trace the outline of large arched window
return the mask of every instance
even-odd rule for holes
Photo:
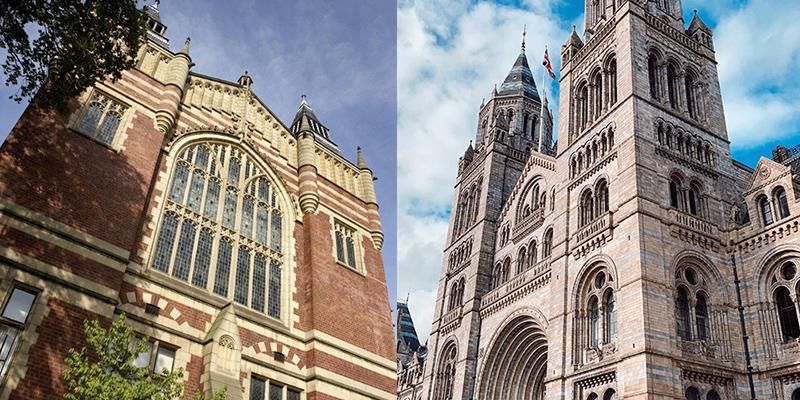
[[[706,396],[706,400],[721,400],[721,398],[717,391],[712,389],[713,390],[710,390]]]
[[[675,301],[675,310],[678,334],[681,339],[686,341],[695,340],[705,341],[711,339],[710,308],[708,281],[696,265],[688,264],[678,268],[675,276],[677,289]]]
[[[574,341],[582,351],[576,355],[576,362],[585,359],[600,359],[596,356],[607,349],[606,344],[614,343],[617,336],[616,280],[609,267],[604,263],[598,263],[590,267],[578,280],[576,304],[575,336]]]
[[[764,226],[771,225],[774,221],[771,205],[766,195],[762,195],[757,198],[757,203],[762,219]]]
[[[614,389],[608,389],[605,393],[603,397],[603,400],[616,400],[616,393]]]
[[[800,388],[796,388],[798,389],[795,389],[792,395],[792,400],[800,400]]]
[[[685,81],[686,106],[688,111],[691,118],[695,119],[699,119],[700,113],[699,107],[700,105],[698,97],[699,88],[697,86],[697,79],[692,71],[686,72]]]
[[[170,184],[158,232],[151,264],[153,269],[200,288],[209,289],[215,294],[275,318],[281,318],[281,299],[284,263],[283,236],[284,216],[275,185],[253,156],[235,145],[209,142],[194,145],[181,149],[172,167]]]
[[[793,298],[792,294],[800,295],[800,272],[797,259],[785,260],[778,262],[769,275],[769,280],[768,293],[769,297],[774,303],[769,306],[776,311],[778,319],[778,325],[777,330],[780,334],[780,338],[785,341],[800,339],[800,310],[797,304],[797,300]]]
[[[434,392],[434,400],[449,400],[453,398],[454,381],[456,366],[456,347],[454,343],[450,343],[442,352],[441,359],[436,377],[436,386]]]
[[[779,185],[773,192],[773,197],[775,202],[778,209],[778,214],[781,219],[785,218],[790,216],[790,212],[786,193],[785,189]]]

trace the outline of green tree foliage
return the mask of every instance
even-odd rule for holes
[[[38,95],[44,104],[64,107],[68,101],[99,80],[110,78],[114,80],[119,79],[122,71],[134,66],[136,54],[147,32],[145,14],[137,5],[137,0],[4,0],[0,12],[0,47],[7,51],[6,59],[2,66],[5,73],[7,86],[19,86],[19,91],[10,97],[19,103],[24,98],[32,98],[43,85],[48,89]]]
[[[139,368],[133,363],[138,354],[148,350],[145,339],[137,340],[132,329],[125,324],[125,316],[121,315],[106,331],[97,320],[83,322],[87,345],[79,351],[70,348],[66,361],[67,367],[63,374],[68,390],[64,396],[64,400],[169,400],[178,399],[183,391],[183,371],[180,369],[170,372],[166,370],[159,374],[152,373],[149,368]],[[226,390],[215,392],[210,400],[227,400]],[[204,400],[202,395],[199,391],[194,394],[194,400]]]

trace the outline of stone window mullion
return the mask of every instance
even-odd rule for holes
[[[689,302],[689,320],[688,322],[690,327],[691,335],[692,340],[695,340],[699,338],[696,317],[696,310],[697,300],[696,293],[690,293]]]

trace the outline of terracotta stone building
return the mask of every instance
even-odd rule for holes
[[[226,386],[231,399],[393,399],[396,385],[394,338],[381,252],[383,239],[372,173],[360,153],[356,163],[343,157],[332,135],[303,98],[295,119],[286,126],[251,89],[253,81],[246,72],[235,82],[194,73],[188,40],[178,52],[171,51],[157,7],[148,7],[150,34],[139,51],[136,67],[124,72],[119,82],[100,82],[73,101],[66,115],[29,105],[0,150],[0,399],[60,399],[65,388],[61,377],[68,348],[84,346],[83,320],[97,319],[106,324],[123,313],[137,334],[149,337],[150,351],[139,356],[135,363],[158,374],[163,368],[184,370],[186,394],[200,388],[205,394]]]
[[[687,27],[680,0],[586,0],[584,38],[574,31],[561,49],[558,139],[551,147],[548,110],[537,91],[523,50],[505,81],[479,109],[475,145],[470,145],[459,162],[451,217],[421,393],[414,400],[625,399],[800,399],[800,233],[800,186],[797,150],[777,149],[773,159],[761,158],[755,170],[731,159],[711,31],[696,13]]]

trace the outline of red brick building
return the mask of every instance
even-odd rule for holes
[[[151,350],[136,360],[144,369],[183,368],[187,394],[200,387],[207,394],[226,385],[231,399],[393,399],[396,375],[393,332],[381,253],[382,235],[372,173],[360,155],[356,163],[346,160],[304,98],[292,124],[282,124],[252,90],[252,79],[245,73],[236,83],[193,73],[188,39],[180,51],[172,53],[156,8],[148,7],[150,30],[147,43],[140,49],[136,67],[124,73],[119,82],[100,82],[74,101],[66,115],[29,105],[0,151],[0,399],[59,399],[65,389],[61,374],[68,349],[84,346],[82,321],[96,318],[106,324],[123,313],[137,333],[150,338]]]

